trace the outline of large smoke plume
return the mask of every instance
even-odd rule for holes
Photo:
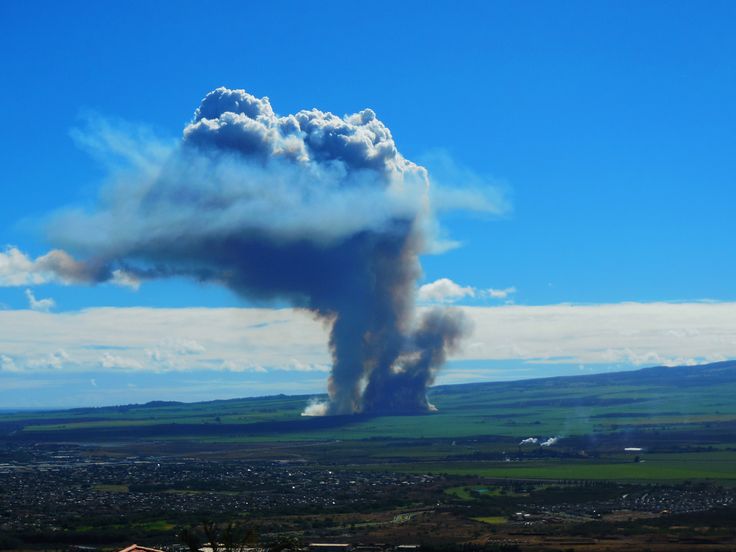
[[[427,171],[399,154],[388,128],[368,109],[343,118],[314,109],[287,116],[276,116],[267,98],[257,98],[241,90],[218,89],[205,96],[178,144],[161,155],[124,146],[132,167],[119,174],[94,212],[67,212],[56,219],[51,232],[62,245],[91,259],[86,270],[75,261],[55,254],[68,271],[98,281],[114,278],[133,280],[180,275],[220,283],[251,299],[281,299],[311,311],[331,325],[329,344],[333,361],[329,384],[329,402],[310,411],[333,414],[364,412],[418,412],[432,410],[425,393],[443,362],[467,329],[458,310],[431,310],[418,317],[414,309],[415,287],[420,274],[419,255],[430,247],[434,231]]]

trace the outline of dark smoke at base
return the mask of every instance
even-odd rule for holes
[[[461,312],[453,309],[434,309],[426,314],[422,319],[419,327],[411,337],[412,352],[406,355],[404,360],[399,359],[399,364],[390,365],[372,373],[363,395],[363,412],[372,413],[392,412],[397,413],[410,413],[437,410],[427,399],[427,389],[434,382],[437,371],[444,364],[448,352],[452,352],[468,330],[468,325]]]
[[[468,330],[460,311],[433,309],[417,319],[414,307],[416,282],[421,273],[418,256],[427,250],[433,228],[427,171],[399,155],[389,131],[369,109],[343,118],[313,109],[281,118],[274,114],[267,98],[258,99],[242,91],[220,88],[206,95],[177,148],[159,162],[146,162],[116,184],[95,213],[69,212],[57,221],[55,233],[66,247],[79,251],[109,269],[98,272],[142,279],[182,276],[221,283],[242,296],[257,300],[286,299],[295,307],[307,309],[330,324],[329,346],[333,363],[328,385],[329,403],[309,406],[305,414],[408,413],[431,411],[425,392],[446,358]]]

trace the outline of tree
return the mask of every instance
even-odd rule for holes
[[[202,546],[202,541],[198,533],[192,528],[184,528],[179,532],[178,537],[180,543],[186,546],[190,552],[198,552]]]
[[[267,552],[282,552],[298,550],[302,547],[302,543],[298,537],[291,535],[289,536],[280,536],[278,539],[271,543],[266,548]]]
[[[231,521],[222,529],[215,521],[203,521],[200,527],[192,527],[183,529],[178,535],[180,542],[186,546],[190,552],[198,552],[206,543],[213,552],[241,552],[258,543],[258,535],[254,528],[246,525],[237,525]]]

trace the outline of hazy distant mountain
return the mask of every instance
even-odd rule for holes
[[[587,386],[594,387],[617,385],[626,385],[641,386],[646,385],[688,387],[710,386],[736,382],[736,359],[709,364],[671,367],[665,366],[650,367],[636,370],[584,375],[562,376],[505,382],[491,382],[460,384],[437,386],[432,389],[432,394],[440,394],[462,392],[471,387],[476,391],[483,389],[494,391],[517,389],[578,387],[579,388]]]
[[[196,442],[202,439],[239,440],[245,442],[252,438],[275,440],[397,438],[431,437],[438,438],[475,437],[504,439],[513,444],[526,437],[577,436],[585,441],[607,434],[621,434],[612,446],[621,446],[632,439],[652,445],[657,440],[649,434],[645,440],[641,432],[665,427],[683,433],[678,438],[682,443],[708,445],[729,439],[736,425],[736,408],[732,397],[736,394],[736,360],[697,366],[655,367],[631,371],[504,382],[478,383],[439,386],[430,390],[429,398],[439,411],[430,415],[397,416],[361,415],[312,417],[300,415],[313,396],[275,396],[189,403],[156,401],[145,404],[55,411],[0,414],[0,438],[33,442],[68,442],[91,443],[115,441],[168,440]]]

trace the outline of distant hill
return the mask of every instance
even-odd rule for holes
[[[648,385],[680,387],[684,386],[705,387],[715,385],[736,383],[736,359],[722,362],[698,365],[649,367],[635,370],[582,375],[560,376],[503,382],[490,382],[459,384],[436,386],[432,388],[432,394],[461,393],[470,388],[477,390],[524,389],[545,389],[569,387],[590,387],[616,385],[630,385],[635,386]]]
[[[699,442],[710,443],[736,433],[736,360],[697,366],[656,367],[630,371],[513,381],[436,386],[430,390],[430,399],[438,408],[438,412],[427,415],[392,416],[368,415],[322,417],[302,417],[301,413],[311,396],[275,396],[189,403],[158,401],[137,405],[52,411],[0,414],[0,439],[29,442],[57,441],[87,443],[119,441],[226,442],[300,441],[346,439],[479,438],[514,442],[527,437],[584,437],[625,432],[628,436],[651,430],[697,432]]]

